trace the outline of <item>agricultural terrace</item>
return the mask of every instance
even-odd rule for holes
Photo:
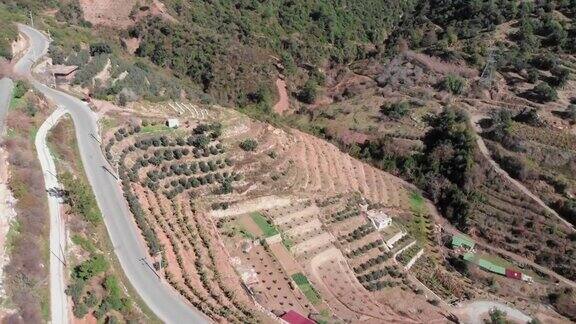
[[[129,207],[148,247],[151,257],[157,261],[152,265],[172,286],[192,304],[216,321],[247,322],[258,321],[262,314],[255,309],[253,303],[237,284],[238,278],[228,259],[226,252],[220,247],[214,226],[196,207],[196,197],[209,194],[224,194],[232,191],[232,185],[243,177],[233,169],[233,164],[220,140],[222,126],[217,123],[195,123],[176,130],[161,128],[158,121],[144,121],[113,129],[105,138],[105,153],[113,168],[117,169]],[[149,133],[141,133],[145,130],[155,130]]]
[[[411,232],[405,224],[411,222],[414,215],[424,218],[428,215],[412,211],[415,198],[401,180],[343,154],[334,146],[301,132],[276,128],[247,118],[233,111],[210,111],[221,118],[183,119],[177,129],[164,126],[165,118],[148,117],[110,125],[103,141],[105,153],[110,163],[109,172],[118,174],[130,209],[148,247],[154,268],[187,300],[216,321],[257,322],[273,314],[260,311],[260,306],[273,313],[295,310],[303,314],[321,314],[325,320],[415,322],[442,317],[440,309],[416,293],[419,288],[407,278],[403,264],[397,261],[397,255],[414,244],[427,239],[427,233]],[[380,210],[394,219],[390,235],[402,234],[392,245],[386,245],[387,234],[376,230],[366,215],[366,210]],[[401,255],[411,260],[411,253]],[[398,300],[411,300],[408,305]]]
[[[521,122],[511,122],[502,138],[495,136],[489,136],[491,140],[486,140],[487,146],[495,160],[513,177],[521,182],[561,216],[571,223],[576,224],[573,194],[575,187],[573,163],[576,153],[576,135],[549,126],[537,127]],[[500,221],[512,219],[511,235],[526,238],[521,240],[515,239],[509,243],[514,250],[522,251],[524,255],[568,278],[576,279],[574,255],[575,247],[574,239],[575,235],[553,217],[530,201],[519,201],[520,195],[513,192],[506,197],[506,186],[492,182],[490,188],[485,189],[485,195],[493,208],[483,208],[488,215],[497,215],[496,229],[501,228]],[[487,233],[491,240],[494,236]],[[531,240],[539,236],[537,241]],[[536,242],[546,242],[541,244]]]

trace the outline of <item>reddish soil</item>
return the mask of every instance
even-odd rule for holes
[[[72,316],[72,324],[94,324],[98,323],[98,321],[95,316],[91,313],[89,313],[86,315],[81,319],[75,318],[77,317]]]
[[[313,306],[309,304],[305,296],[293,285],[291,280],[284,272],[279,262],[268,252],[261,246],[254,246],[248,254],[238,252],[242,259],[242,263],[250,265],[256,272],[260,281],[251,287],[255,292],[255,299],[268,310],[281,310],[292,309],[306,315],[314,310]]]
[[[276,81],[276,85],[279,96],[279,98],[278,102],[274,105],[273,109],[276,113],[281,115],[290,109],[289,105],[290,107],[289,99],[286,87],[286,82],[279,78]]]
[[[123,28],[125,28],[131,25],[132,21],[129,16],[132,9],[137,1],[135,0],[116,1],[112,0],[79,0],[84,14],[85,19],[95,25],[99,25]]]
[[[269,246],[271,251],[275,256],[280,263],[287,275],[291,276],[296,273],[301,272],[300,266],[296,263],[292,256],[282,243],[275,243]]]
[[[139,1],[135,0],[116,1],[112,0],[79,0],[84,14],[85,19],[95,25],[107,26],[111,27],[124,28],[128,27],[135,22],[130,18],[130,14],[135,5]],[[142,6],[138,11],[135,19],[137,20],[149,15],[156,16],[160,16],[165,19],[172,22],[177,20],[168,14],[164,4],[157,0],[153,0],[149,6]]]
[[[247,231],[257,236],[259,236],[263,235],[263,233],[261,229],[254,222],[249,215],[245,215],[238,218],[238,223]]]

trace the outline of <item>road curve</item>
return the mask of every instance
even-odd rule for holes
[[[140,296],[152,311],[163,321],[169,323],[206,323],[210,321],[203,313],[190,305],[171,287],[157,277],[144,260],[148,259],[147,248],[140,238],[140,234],[124,199],[120,184],[103,168],[107,163],[97,140],[98,134],[97,117],[84,102],[63,92],[55,90],[33,79],[30,75],[30,69],[33,63],[47,52],[49,41],[42,33],[26,25],[19,25],[19,30],[29,38],[30,47],[24,57],[15,67],[15,72],[29,77],[33,85],[50,100],[67,111],[71,115],[74,125],[81,158],[88,180],[93,190],[116,254],[125,273],[130,282]]]
[[[56,188],[60,188],[56,174],[56,169],[54,161],[46,142],[47,135],[50,130],[67,111],[57,108],[39,128],[35,138],[35,144],[38,157],[43,171],[50,215],[50,238],[49,242],[50,256],[49,263],[50,281],[50,307],[52,323],[66,324],[69,323],[68,301],[65,291],[65,270],[64,263],[65,257],[64,253],[66,244],[66,238],[64,222],[61,217],[62,213],[61,207],[62,199],[56,195],[50,193]]]
[[[497,309],[506,313],[508,319],[511,320],[517,321],[521,323],[526,323],[531,322],[532,318],[518,310],[501,303],[490,301],[474,301],[463,306],[459,311],[468,317],[468,321],[465,320],[464,323],[471,324],[483,324],[483,317],[487,315],[493,309]]]

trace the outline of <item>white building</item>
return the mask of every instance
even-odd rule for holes
[[[178,119],[174,118],[172,118],[167,120],[166,125],[171,128],[176,128],[180,127],[180,123]]]
[[[376,230],[381,230],[386,228],[391,225],[392,220],[384,211],[380,210],[369,210],[371,211],[367,211],[367,217],[369,218]]]

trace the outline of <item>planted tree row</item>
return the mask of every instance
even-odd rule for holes
[[[378,239],[376,240],[368,243],[347,253],[347,258],[352,258],[357,257],[365,253],[370,250],[377,248],[382,252],[386,250],[384,249],[383,245],[384,243],[382,239]]]
[[[355,267],[353,269],[355,273],[361,273],[372,267],[379,265],[385,262],[390,259],[391,255],[389,252],[385,252],[375,257],[371,258]]]
[[[352,231],[352,232],[349,233],[340,237],[339,238],[340,242],[346,242],[350,243],[352,242],[360,239],[375,231],[375,229],[372,225],[371,223],[365,223]]]

